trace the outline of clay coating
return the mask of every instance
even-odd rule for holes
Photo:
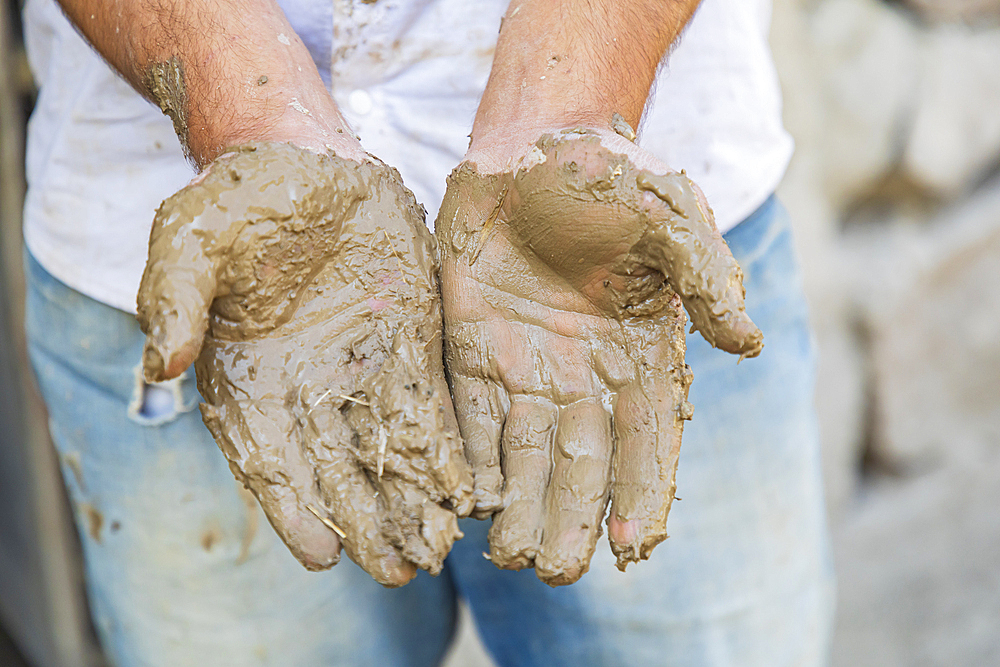
[[[180,141],[186,156],[190,156],[190,150],[188,146],[187,97],[183,65],[179,58],[173,56],[167,62],[155,62],[148,68],[144,82],[145,87],[151,98],[165,115],[173,122],[174,130]]]
[[[611,123],[611,128],[618,134],[630,142],[634,142],[637,136],[635,131],[633,128],[620,113],[615,112],[612,116]]]
[[[684,303],[697,327],[711,344],[748,357],[760,352],[762,336],[745,313],[740,269],[715,229],[711,211],[697,187],[683,174],[658,175],[635,167],[627,156],[608,151],[593,132],[580,128],[541,138],[518,169],[498,174],[481,174],[473,163],[465,163],[452,173],[436,227],[442,250],[447,364],[467,457],[475,472],[476,516],[493,516],[490,559],[500,568],[534,567],[539,578],[554,586],[575,582],[588,569],[609,500],[608,534],[620,568],[646,557],[667,537],[666,520],[673,498],[683,423],[694,414],[687,397],[693,374],[684,363]]]
[[[453,542],[461,536],[455,515],[472,510],[472,479],[463,458],[441,361],[441,315],[434,241],[422,222],[423,212],[394,170],[373,160],[362,164],[281,144],[253,143],[230,150],[213,163],[203,178],[162,203],[150,238],[150,254],[139,295],[139,320],[148,337],[143,365],[151,381],[177,375],[195,358],[204,420],[229,462],[234,475],[254,493],[277,532],[307,569],[322,569],[337,563],[339,546],[379,582],[391,586],[405,584],[419,567],[437,574]]]

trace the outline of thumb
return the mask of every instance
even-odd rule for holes
[[[148,260],[138,292],[138,319],[142,330],[147,336],[143,356],[144,377],[147,381],[158,382],[178,377],[199,355],[208,325],[209,309],[217,293],[217,261],[207,254],[203,245],[203,234],[198,233],[200,215],[191,215],[190,201],[199,188],[195,186],[189,186],[164,202],[155,216],[150,239]],[[212,208],[204,205],[203,210]]]
[[[692,331],[697,330],[713,346],[743,357],[756,357],[763,347],[763,335],[746,313],[742,271],[716,227],[713,214],[700,188],[682,172],[659,176],[643,170],[636,176],[638,190],[648,193],[647,198],[658,200],[650,212],[650,227],[634,249],[644,255],[663,273],[672,289],[679,294],[692,321]]]

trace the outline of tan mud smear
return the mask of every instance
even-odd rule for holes
[[[750,357],[758,356],[763,345],[763,336],[746,315],[741,270],[722,238],[717,236],[713,214],[701,191],[683,172],[659,175],[634,167],[626,156],[611,153],[602,147],[598,136],[588,136],[567,140],[546,135],[536,145],[548,162],[519,172],[513,180],[524,201],[515,215],[535,221],[549,219],[558,213],[546,208],[572,201],[574,206],[611,210],[615,215],[636,219],[637,223],[622,240],[631,243],[629,253],[614,271],[629,278],[628,292],[616,295],[620,307],[633,309],[655,295],[656,279],[663,279],[681,298],[694,326],[710,344],[732,353]],[[582,151],[601,156],[604,161],[599,169],[574,158]],[[544,224],[535,224],[526,230],[528,243],[547,231]],[[642,195],[649,192],[666,206],[657,206]],[[580,210],[581,219],[588,219],[586,210]],[[607,245],[594,251],[608,251]]]
[[[740,355],[758,355],[763,337],[745,313],[741,271],[715,229],[711,211],[697,188],[682,174],[658,175],[636,168],[627,156],[609,151],[585,129],[541,138],[519,171],[502,174],[480,174],[474,164],[464,164],[452,174],[436,228],[444,253],[447,361],[466,451],[476,475],[477,516],[493,514],[490,559],[500,568],[534,567],[540,579],[555,586],[575,582],[588,568],[609,500],[608,532],[620,568],[646,557],[666,538],[666,520],[672,502],[683,423],[694,414],[687,397],[693,374],[685,364],[684,305],[708,342]]]
[[[614,131],[621,136],[631,142],[635,142],[637,136],[635,131],[630,124],[626,121],[622,115],[617,112],[612,115],[611,126]]]
[[[169,117],[173,124],[174,130],[180,141],[186,155],[190,152],[188,145],[187,96],[182,62],[175,56],[164,62],[155,63],[150,66],[147,72],[144,84],[151,97],[165,115]]]
[[[441,317],[433,239],[422,224],[422,211],[395,171],[379,163],[359,164],[281,144],[248,144],[219,158],[204,179],[164,202],[154,223],[147,269],[140,292],[140,320],[149,335],[145,361],[148,374],[171,374],[201,347],[196,366],[204,419],[237,476],[257,497],[280,537],[310,570],[335,564],[338,539],[350,557],[384,585],[400,585],[413,576],[415,566],[437,573],[459,532],[453,508],[466,513],[471,509],[471,477],[463,459],[441,363]],[[206,319],[203,303],[213,304]]]
[[[666,276],[669,284],[680,296],[693,322],[692,331],[699,331],[712,346],[746,357],[757,357],[763,346],[763,336],[746,315],[744,302],[743,273],[726,246],[703,232],[710,227],[714,229],[714,218],[700,190],[696,191],[693,182],[683,173],[660,176],[643,171],[635,177],[636,186],[641,190],[653,193],[669,207],[670,213],[665,220],[655,216],[651,219],[647,232],[633,248],[634,257],[656,268]]]

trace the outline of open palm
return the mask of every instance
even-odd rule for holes
[[[695,185],[616,134],[580,129],[544,136],[507,171],[481,170],[477,163],[504,162],[493,156],[471,156],[452,174],[436,228],[441,244],[447,368],[468,459],[475,471],[476,516],[495,516],[490,534],[491,560],[501,568],[534,568],[541,579],[555,586],[574,582],[587,570],[610,498],[609,537],[620,567],[647,556],[666,537],[665,524],[672,499],[683,421],[693,413],[686,399],[692,375],[684,363],[684,305],[708,341],[738,355],[755,356],[761,349],[761,334],[745,314],[740,271],[714,226],[710,210]]]

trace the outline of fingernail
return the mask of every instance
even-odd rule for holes
[[[301,561],[307,570],[316,572],[326,570],[339,563],[340,558],[339,554],[330,554],[320,558],[309,556],[304,556]]]
[[[638,525],[638,520],[633,520],[623,521],[613,514],[609,520],[608,524],[609,536],[612,541],[621,545],[631,545],[635,540],[637,535]]]
[[[380,582],[389,587],[396,587],[404,585],[414,578],[417,570],[415,565],[405,560],[397,553],[390,553],[383,558],[382,563],[385,581]]]

